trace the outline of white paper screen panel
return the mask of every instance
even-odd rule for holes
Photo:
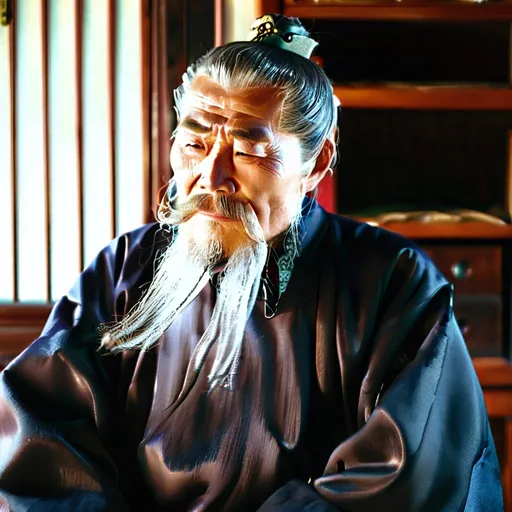
[[[48,3],[50,8],[49,25],[49,107],[50,191],[50,289],[51,299],[55,300],[66,292],[79,272],[81,267],[80,218],[80,182],[78,141],[79,123],[77,108],[77,52],[76,25],[77,11],[75,2],[52,2]]]
[[[16,106],[15,110],[16,120],[16,199],[17,279],[18,298],[22,302],[46,302],[48,298],[48,267],[47,190],[45,132],[44,78],[43,55],[44,48],[43,31],[43,2],[31,0],[17,0],[15,4],[16,28],[15,48],[16,54]]]
[[[143,208],[143,195],[135,193],[144,189],[144,177],[142,173],[143,165],[142,103],[141,58],[136,58],[142,55],[141,37],[133,37],[140,29],[140,15],[139,0],[117,0],[118,27],[116,45],[116,77],[115,86],[116,108],[116,128],[117,136],[115,142],[116,180],[116,236],[127,231],[138,222],[138,214]]]
[[[10,27],[0,27],[0,302],[12,302],[15,296],[14,237],[14,201],[13,192],[14,188],[12,172],[13,166],[12,141],[12,124],[13,116],[11,100],[12,94],[11,84],[12,80],[10,55],[12,31]]]
[[[113,173],[113,157],[111,119],[112,97],[110,80],[111,58],[109,31],[111,24],[109,13],[109,3],[104,0],[85,0],[84,5],[84,27],[83,94],[84,174],[83,190],[84,220],[84,252],[85,260],[88,264],[109,239],[114,237]]]

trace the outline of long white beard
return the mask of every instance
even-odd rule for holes
[[[112,327],[105,327],[101,344],[114,352],[130,349],[146,350],[157,344],[165,331],[190,302],[197,296],[211,278],[207,268],[223,257],[222,244],[218,241],[215,229],[193,235],[186,223],[179,226],[174,240],[157,261],[158,267],[151,283],[139,301],[127,315]],[[268,248],[266,243],[247,239],[246,243],[241,244],[229,258],[221,276],[218,292],[211,319],[194,352],[191,363],[195,371],[200,370],[212,346],[217,342],[216,355],[208,378],[212,389],[218,385],[230,385],[236,372],[241,351],[246,323],[255,303],[260,283],[260,277],[266,261]]]
[[[102,345],[114,352],[130,349],[146,350],[157,344],[165,331],[190,302],[197,296],[210,279],[209,268],[223,258],[225,249],[218,236],[225,229],[238,236],[236,245],[220,277],[219,288],[211,319],[192,355],[189,367],[196,375],[202,367],[213,345],[217,342],[215,358],[208,376],[211,389],[220,385],[230,387],[237,370],[247,321],[254,307],[269,248],[264,239],[263,231],[253,210],[249,206],[222,196],[201,195],[177,205],[171,199],[159,218],[162,224],[177,226],[177,233],[172,243],[158,259],[156,272],[152,281],[137,304],[116,325],[103,327]],[[195,225],[197,211],[215,212],[239,222],[231,226],[215,223]],[[291,224],[289,232],[293,238],[293,244],[297,249],[300,245],[296,228],[300,213],[300,200],[290,212]]]
[[[195,350],[193,356],[193,363],[196,370],[201,368],[213,344],[217,342],[216,356],[210,373],[208,377],[211,388],[221,385],[228,387],[232,386],[233,378],[236,374],[242,348],[244,333],[247,321],[253,309],[259,288],[261,275],[266,261],[268,246],[265,244],[252,242],[237,249],[229,259],[222,276],[216,301],[210,322]]]

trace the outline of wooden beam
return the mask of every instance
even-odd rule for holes
[[[280,14],[283,12],[283,6],[281,0],[255,0],[255,14],[257,18],[265,14],[269,14],[273,13]]]

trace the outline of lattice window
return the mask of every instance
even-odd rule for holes
[[[144,141],[148,103],[143,82],[143,0],[73,0],[67,1],[17,0],[11,3],[13,15],[9,26],[0,26],[0,303],[48,303],[56,299],[68,290],[79,272],[110,239],[143,223],[149,212],[149,168]]]

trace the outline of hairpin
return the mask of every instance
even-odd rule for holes
[[[282,49],[290,51],[309,59],[313,51],[319,43],[309,37],[307,32],[296,18],[291,18],[276,14],[266,14],[257,19],[253,24],[250,29],[248,37],[248,41],[259,42],[276,46]]]

